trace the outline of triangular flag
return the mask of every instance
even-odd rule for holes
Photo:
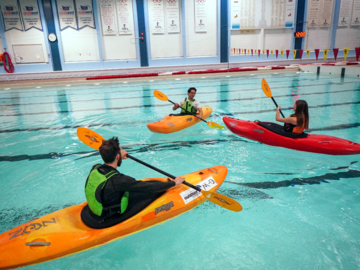
[[[299,50],[300,58],[301,61],[302,55],[303,50]]]
[[[248,55],[252,54],[251,53],[249,48],[248,51]]]
[[[291,50],[286,50],[286,54],[287,60],[290,52],[290,51]]]
[[[329,50],[330,49],[324,49],[323,52],[324,56],[324,60],[326,60]]]
[[[359,59],[360,53],[360,47],[356,47],[355,49],[356,55],[356,61],[360,60]]]
[[[258,51],[258,56],[260,57],[261,52],[260,49],[256,51]]]
[[[244,49],[241,49],[241,54],[244,54]]]
[[[265,50],[262,50],[262,54],[264,58]]]
[[[316,60],[318,60],[318,56],[319,56],[320,49],[315,49],[314,52],[315,50]]]
[[[296,54],[297,50],[295,49],[293,50],[293,54],[294,60],[296,58]]]
[[[271,57],[273,56],[273,50],[270,51]]]
[[[276,58],[278,58],[278,56],[279,50],[275,50]]]
[[[267,58],[269,55],[269,50],[266,50]]]
[[[254,52],[252,48],[251,50],[251,56],[252,54],[252,57]]]
[[[244,49],[244,53],[246,56],[246,49]]]
[[[307,49],[309,50],[306,50],[307,59],[309,59],[310,54],[311,50]]]
[[[337,48],[333,48],[333,52],[335,60],[336,62],[337,58],[337,57],[339,49]]]
[[[281,50],[280,52],[281,54],[281,58],[283,58],[284,50]]]
[[[343,49],[344,55],[344,61],[346,61],[348,53],[349,53],[350,48],[345,48]]]

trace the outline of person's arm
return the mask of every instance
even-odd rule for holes
[[[118,191],[125,191],[136,192],[151,193],[162,192],[176,185],[180,184],[185,180],[181,177],[177,177],[173,180],[168,182],[162,182],[154,180],[155,181],[138,181],[135,179],[131,177],[124,175],[117,175],[113,177],[112,181],[114,185],[114,188]]]
[[[285,123],[289,123],[295,125],[296,127],[297,123],[297,118],[295,117],[290,117],[284,118],[280,117],[280,112],[281,106],[279,106],[277,107],[276,116],[276,121]]]
[[[196,117],[199,118],[203,118],[203,112],[200,104],[198,101],[197,106],[194,107],[197,109],[197,112],[196,115],[197,113]]]
[[[176,110],[184,104],[184,101],[183,100],[178,103],[175,103],[173,107],[174,112]]]

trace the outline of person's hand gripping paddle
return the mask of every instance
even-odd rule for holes
[[[232,211],[238,212],[242,210],[242,206],[236,201],[224,195],[220,194],[216,192],[202,190],[198,187],[184,181],[183,184],[184,184],[202,193],[202,195],[206,197],[206,199],[222,207]],[[99,150],[100,147],[105,140],[102,136],[91,130],[83,127],[78,127],[77,132],[78,138],[85,144],[97,150]],[[158,172],[165,175],[170,178],[174,179],[176,177],[163,171],[132,156],[128,154],[127,157]]]
[[[154,91],[154,96],[160,100],[164,101],[168,101],[172,103],[172,104],[176,104],[173,101],[169,100],[167,96],[161,92],[157,90]],[[207,125],[208,126],[212,128],[219,129],[224,129],[225,127],[221,125],[214,122],[204,120],[204,119],[198,117],[200,120],[204,121]],[[185,109],[184,109],[186,112],[195,116],[197,115],[193,113]]]
[[[262,80],[261,86],[262,85],[263,92],[264,92],[266,96],[271,98],[276,106],[277,108],[278,106],[278,105],[275,100],[272,96],[272,93],[270,88],[268,84],[264,78]],[[282,112],[280,108],[280,112],[283,118],[285,118],[285,117]]]

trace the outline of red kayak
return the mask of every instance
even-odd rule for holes
[[[283,126],[275,123],[255,121],[248,121],[237,119],[230,117],[223,117],[223,120],[226,126],[234,133],[240,136],[269,145],[287,148],[296,150],[323,154],[336,155],[349,155],[360,154],[360,144],[347,140],[332,136],[311,134],[301,133],[303,134],[295,134],[283,131]]]

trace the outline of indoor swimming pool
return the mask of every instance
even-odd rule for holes
[[[107,139],[118,135],[122,147],[135,157],[174,175],[182,175],[212,166],[223,165],[228,168],[228,176],[218,192],[237,200],[243,207],[242,212],[230,212],[209,202],[162,224],[101,246],[59,259],[28,267],[23,269],[249,269],[357,269],[360,264],[360,186],[360,155],[335,156],[303,152],[263,144],[237,136],[227,129],[212,129],[202,122],[176,133],[160,134],[150,132],[146,124],[159,120],[172,111],[172,104],[154,97],[153,90],[160,90],[172,101],[177,102],[186,97],[188,87],[197,87],[196,99],[204,106],[212,106],[213,112],[207,120],[224,125],[222,117],[227,116],[247,120],[275,121],[275,105],[261,90],[261,81],[264,77],[271,88],[274,97],[286,116],[290,116],[290,109],[296,100],[303,99],[309,104],[310,134],[327,134],[360,143],[360,84],[359,77],[323,75],[308,73],[282,73],[213,77],[209,74],[196,78],[176,77],[172,79],[119,82],[103,81],[80,85],[46,86],[27,88],[0,89],[0,136],[2,144],[0,150],[0,196],[2,200],[0,207],[0,234],[32,219],[85,201],[84,187],[86,179],[93,165],[102,161],[98,152],[79,141],[76,132],[78,127],[90,128]],[[162,176],[160,174],[127,158],[118,170],[137,179]]]

